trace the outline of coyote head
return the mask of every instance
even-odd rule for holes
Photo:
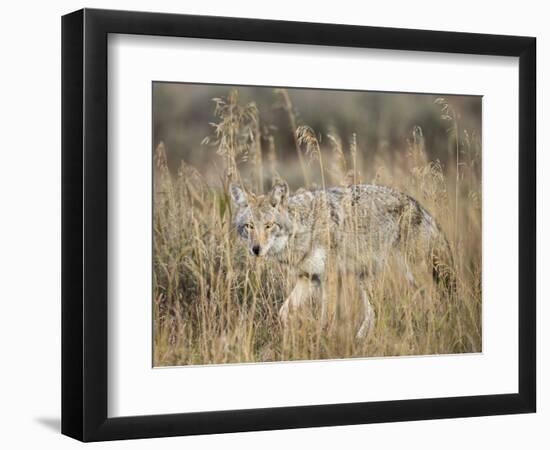
[[[256,195],[245,191],[235,184],[230,185],[231,197],[236,210],[234,222],[239,236],[248,243],[248,249],[250,254],[257,257],[268,255],[274,255],[282,251],[288,241],[289,220],[287,206],[289,188],[285,182],[277,182],[269,193],[265,195]]]

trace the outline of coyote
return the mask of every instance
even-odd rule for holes
[[[287,324],[291,313],[322,288],[323,277],[327,264],[337,264],[339,272],[355,274],[359,282],[364,316],[356,337],[365,337],[372,329],[375,319],[374,309],[369,299],[372,281],[381,270],[389,257],[394,257],[405,278],[411,285],[417,286],[409,267],[412,255],[421,255],[429,262],[435,280],[444,282],[448,287],[452,282],[452,259],[450,247],[444,235],[434,219],[415,199],[394,189],[383,186],[365,184],[314,190],[301,189],[291,196],[286,181],[277,181],[269,193],[264,195],[255,195],[234,183],[230,183],[230,194],[235,207],[234,221],[238,235],[248,243],[249,253],[255,257],[272,257],[294,270],[297,277],[297,283],[280,308],[279,316],[283,324]],[[326,300],[323,294],[321,319],[325,320]]]

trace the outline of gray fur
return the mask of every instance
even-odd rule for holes
[[[328,258],[336,262],[341,271],[354,273],[363,278],[374,277],[392,253],[396,255],[403,261],[404,277],[414,283],[408,267],[408,262],[403,255],[419,255],[432,260],[435,276],[441,275],[443,264],[451,260],[450,249],[445,237],[431,215],[412,197],[385,186],[364,184],[345,187],[333,187],[326,190],[300,190],[290,197],[287,183],[277,183],[269,194],[257,196],[247,193],[232,184],[231,191],[236,206],[235,223],[239,235],[247,242],[251,255],[273,257],[294,269],[298,275],[310,280],[314,277],[322,280]],[[308,290],[300,280],[283,307],[281,313],[282,320],[287,320],[290,307],[304,301],[296,296],[307,295]],[[369,317],[365,317],[364,324],[373,322],[373,311]],[[367,305],[364,309],[372,311],[372,307]]]

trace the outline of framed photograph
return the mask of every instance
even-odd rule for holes
[[[536,38],[232,18],[83,9],[62,18],[62,287],[62,433],[83,441],[94,441],[536,412],[536,193],[536,70]]]

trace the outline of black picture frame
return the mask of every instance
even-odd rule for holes
[[[525,37],[262,20],[85,9],[62,17],[62,433],[83,441],[91,441],[357,424],[535,412],[536,404],[536,38]],[[510,56],[519,57],[519,293],[519,392],[490,395],[271,408],[109,418],[107,414],[108,385],[107,330],[107,213],[107,38],[110,33],[159,36],[168,36],[400,50]]]

